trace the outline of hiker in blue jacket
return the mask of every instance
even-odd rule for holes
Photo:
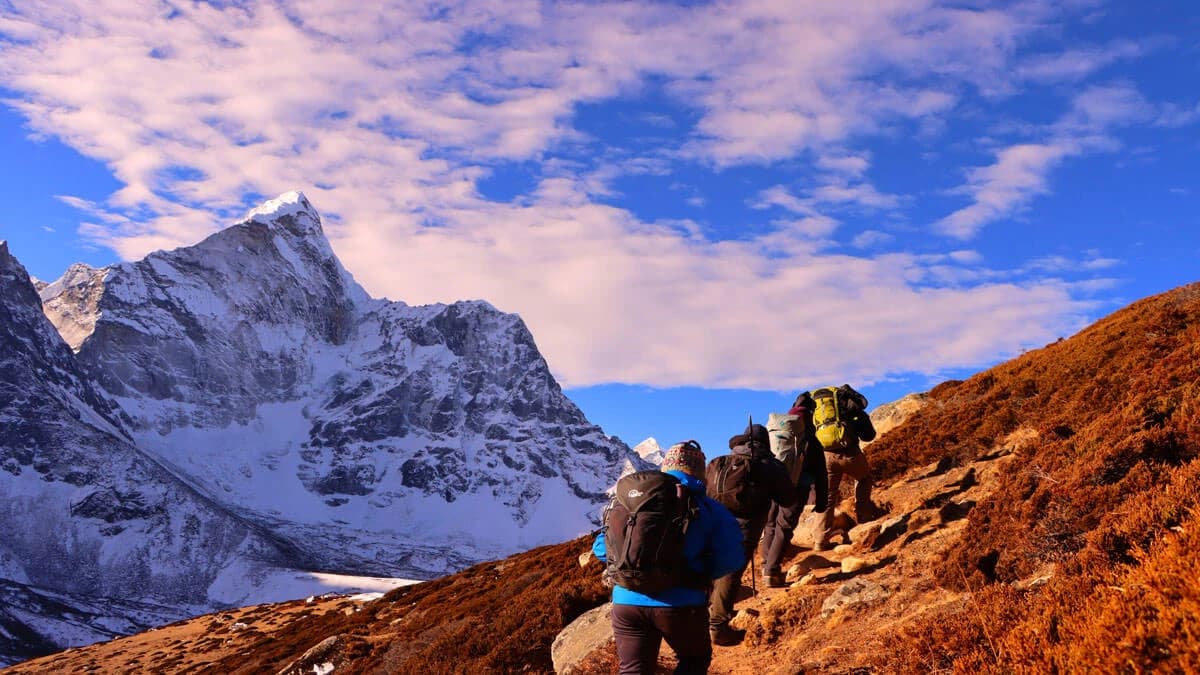
[[[675,674],[706,673],[712,657],[708,626],[708,586],[715,580],[741,568],[745,563],[741,531],[737,521],[725,507],[705,495],[705,456],[698,443],[689,441],[673,445],[665,455],[660,469],[679,480],[692,498],[696,508],[683,537],[683,555],[690,572],[694,574],[693,583],[681,584],[653,594],[642,593],[618,584],[612,588],[612,621],[620,675],[647,675],[655,672],[660,645],[664,639],[675,652],[678,663]],[[593,552],[601,562],[607,563],[605,537],[603,531],[593,543]]]

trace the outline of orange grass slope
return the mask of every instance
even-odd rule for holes
[[[999,479],[992,494],[973,509],[962,538],[929,569],[943,588],[974,591],[970,602],[907,627],[878,663],[883,672],[1200,672],[1200,575],[1196,572],[1200,495],[1200,318],[1200,284],[1193,284],[1134,304],[1065,339],[970,378],[934,388],[926,410],[871,446],[873,462],[885,481],[923,463],[939,461],[961,463],[980,458],[998,439],[1019,428],[1035,428],[1039,437]],[[1047,584],[1027,591],[1009,584],[1050,565],[1058,570]]]

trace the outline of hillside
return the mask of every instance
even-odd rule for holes
[[[869,447],[886,516],[849,531],[853,543],[819,556],[797,546],[790,557],[792,587],[760,592],[740,605],[747,641],[736,648],[718,648],[713,673],[1144,672],[1200,672],[1200,583],[1189,558],[1200,542],[1195,518],[1200,492],[1200,285],[1190,285],[1134,304],[1065,339],[959,382],[946,382],[930,391],[924,405]],[[581,567],[577,558],[588,546],[585,538],[472,567],[456,575],[401,589],[363,605],[328,599],[211,615],[163,630],[40,659],[11,669],[13,673],[79,671],[89,664],[113,671],[157,672],[172,658],[173,672],[277,672],[326,639],[322,652],[296,668],[332,663],[336,672],[549,672],[552,639],[569,621],[605,600],[596,563]],[[611,655],[602,650],[582,665],[583,672],[610,672]],[[231,630],[238,617],[249,617],[244,629]]]

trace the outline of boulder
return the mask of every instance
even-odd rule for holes
[[[306,675],[310,673],[332,673],[340,665],[345,665],[346,660],[345,649],[347,642],[345,634],[338,634],[325,639],[306,651],[298,658],[279,671],[276,675]]]
[[[900,538],[908,529],[908,514],[881,521],[876,521],[858,526],[851,531],[850,536],[862,550],[879,550],[888,544]]]
[[[843,584],[836,590],[822,603],[821,616],[827,619],[837,612],[849,608],[855,608],[869,606],[885,599],[891,594],[880,585],[865,579],[857,578]]]
[[[579,616],[556,636],[551,648],[551,658],[555,673],[559,675],[568,675],[575,672],[577,667],[593,654],[599,651],[612,648],[614,641],[611,622],[611,603],[606,603]]]
[[[869,542],[873,542],[874,538],[878,536],[880,529],[881,521],[871,521],[854,526],[847,534],[852,541],[857,542],[861,545],[869,545]]]

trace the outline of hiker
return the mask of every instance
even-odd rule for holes
[[[824,448],[828,477],[828,503],[822,513],[814,540],[813,550],[822,551],[833,546],[829,539],[832,534],[835,507],[839,499],[839,490],[843,475],[855,480],[855,517],[860,523],[878,516],[871,500],[872,485],[869,464],[859,442],[875,439],[876,432],[866,410],[868,403],[866,398],[847,384],[840,387],[826,387],[811,392],[814,402],[814,422],[817,437]]]
[[[606,565],[605,581],[612,584],[612,624],[621,675],[655,673],[660,646],[664,638],[677,656],[679,674],[706,673],[713,654],[708,632],[707,597],[712,581],[744,566],[745,561],[739,524],[725,507],[704,495],[705,456],[698,442],[687,441],[670,446],[658,471],[639,472],[620,478],[612,504],[605,511],[604,527],[592,546],[594,555]]]
[[[744,636],[744,631],[734,629],[729,625],[744,571],[755,555],[772,501],[789,506],[794,505],[800,496],[784,465],[772,455],[769,445],[769,434],[762,424],[751,424],[746,432],[730,439],[731,454],[712,459],[706,471],[707,494],[728,507],[736,519],[741,531],[745,560],[737,569],[715,581],[709,601],[709,631],[714,644],[725,646],[738,644]]]
[[[797,486],[801,497],[792,505],[783,505],[773,501],[768,513],[760,547],[763,583],[766,587],[779,588],[786,584],[781,568],[782,558],[793,536],[809,497],[813,493],[814,512],[821,513],[827,508],[828,480],[824,451],[816,436],[812,418],[814,402],[810,394],[806,391],[800,393],[786,414],[780,415],[773,413],[769,416],[768,428],[772,453],[788,468],[790,480]]]

